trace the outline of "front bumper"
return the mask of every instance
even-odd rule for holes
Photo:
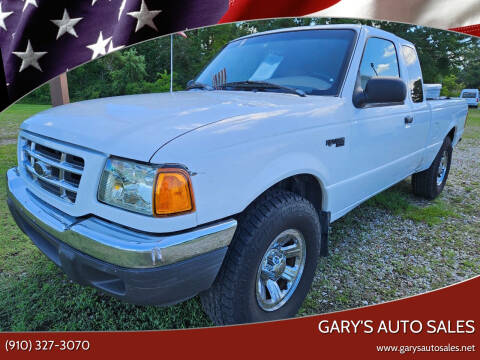
[[[139,232],[113,224],[92,216],[85,218],[73,218],[50,206],[30,193],[15,167],[7,172],[7,201],[12,214],[20,228],[28,235],[41,251],[63,270],[71,279],[81,284],[93,286],[105,292],[131,303],[166,305],[185,300],[210,287],[216,277],[236,228],[236,220],[227,220],[215,224],[194,229],[190,231],[168,235],[150,234]]]

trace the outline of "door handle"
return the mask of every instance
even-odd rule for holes
[[[409,124],[413,123],[414,118],[412,117],[414,116],[407,116],[404,118],[405,124]]]

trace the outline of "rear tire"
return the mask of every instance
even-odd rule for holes
[[[426,170],[412,175],[412,186],[414,194],[431,200],[437,197],[442,192],[447,180],[449,174],[452,156],[452,151],[453,151],[450,137],[447,136],[444,141],[438,153],[430,167]]]
[[[282,319],[292,317],[297,313],[310,288],[314,275],[320,250],[321,227],[316,209],[310,202],[294,193],[282,190],[272,190],[254,202],[245,212],[239,220],[239,225],[217,278],[211,288],[200,295],[203,308],[213,322],[218,325],[234,324]]]

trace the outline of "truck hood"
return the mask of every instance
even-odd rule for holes
[[[305,105],[319,106],[318,96],[302,97],[292,94],[266,92],[228,91],[203,91],[190,91],[122,96],[78,102],[53,108],[35,115],[24,122],[20,128],[34,133],[108,154],[143,161],[149,161],[154,153],[165,144],[182,135],[198,128],[232,117],[277,110],[283,110],[287,112],[301,103]]]

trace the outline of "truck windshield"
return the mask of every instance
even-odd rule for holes
[[[245,90],[287,92],[297,92],[303,95],[338,95],[352,51],[356,31],[344,29],[324,30],[302,30],[267,34],[236,40],[228,44],[201,73],[196,80],[197,87],[222,89],[227,90]]]
[[[462,95],[463,98],[475,98],[476,96],[477,95],[473,92],[464,92]]]

